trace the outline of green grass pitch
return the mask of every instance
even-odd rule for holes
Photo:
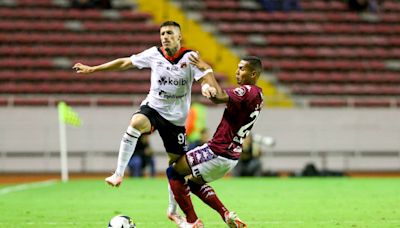
[[[248,223],[249,227],[352,227],[400,227],[400,179],[392,178],[239,178],[226,178],[211,184],[228,209],[236,211],[243,221]],[[42,228],[51,227],[97,228],[106,227],[111,217],[118,214],[123,214],[131,216],[139,228],[160,228],[176,227],[166,217],[167,197],[167,182],[166,178],[146,179],[126,179],[120,188],[112,188],[108,186],[101,180],[73,180],[67,183],[54,182],[42,185],[25,185],[21,186],[5,185],[0,186],[0,227],[38,227]],[[225,226],[218,214],[206,206],[194,196],[192,197],[197,213],[207,227],[217,228]]]

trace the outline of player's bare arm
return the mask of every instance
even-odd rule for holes
[[[95,66],[91,66],[85,65],[81,63],[76,63],[73,67],[74,70],[76,70],[76,73],[84,74],[88,74],[100,71],[112,71],[125,70],[130,69],[135,67],[132,63],[129,57],[124,57],[126,58],[119,58],[109,62],[99,65]]]
[[[192,54],[188,59],[192,62],[190,63],[203,71],[208,72],[200,81],[202,85],[202,94],[209,99],[214,103],[218,104],[219,103],[227,103],[229,98],[225,91],[220,87],[214,76],[213,71],[210,65],[208,64],[202,59],[200,57],[197,52],[197,56]]]

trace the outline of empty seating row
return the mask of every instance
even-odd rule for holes
[[[43,59],[23,58],[0,58],[0,68],[4,69],[11,68],[21,69],[34,68],[52,68],[54,67],[52,59]]]
[[[386,107],[400,107],[400,100],[392,99],[388,98],[388,99],[383,98],[379,99],[375,98],[365,99],[357,99],[351,98],[353,99],[333,98],[328,98],[324,99],[318,98],[313,98],[308,102],[308,106],[313,107]]]
[[[71,83],[0,83],[0,93],[5,94],[146,94],[149,90],[149,85],[146,83],[90,83],[75,82]]]
[[[366,73],[360,72],[314,72],[298,72],[280,72],[277,74],[277,78],[280,82],[285,84],[300,83],[373,83],[378,84],[385,83],[396,84],[400,84],[400,74],[396,72],[382,72],[374,73],[370,72]]]
[[[231,34],[239,33],[246,34],[250,33],[259,34],[269,34],[273,33],[288,34],[294,33],[299,34],[353,34],[357,35],[364,34],[389,34],[396,35],[400,34],[400,24],[384,24],[380,25],[370,24],[342,23],[316,23],[314,22],[298,23],[293,22],[289,23],[252,23],[248,22],[238,23],[230,23],[222,22],[217,24],[219,30],[224,33]]]
[[[322,14],[319,12],[293,12],[289,13],[285,12],[276,12],[254,11],[241,11],[237,12],[233,11],[211,11],[207,9],[206,11],[202,12],[204,19],[213,21],[222,22],[262,22],[266,23],[275,22],[305,22],[309,21],[318,22],[343,22],[347,23],[351,22],[360,23],[368,23],[370,22],[362,20],[362,16],[356,13],[343,11],[339,13],[337,12],[329,12]],[[400,15],[397,13],[384,13],[380,18],[379,22],[375,22],[375,24],[391,23],[395,22],[396,24],[400,19]]]
[[[150,15],[145,13],[140,13],[136,12],[134,13],[130,10],[116,11],[118,10],[108,11],[102,11],[89,9],[84,11],[77,9],[62,9],[58,8],[52,9],[38,9],[34,10],[27,8],[20,8],[0,8],[0,13],[3,19],[40,19],[63,20],[94,20],[98,21],[105,20],[128,20],[138,22],[145,22],[150,19]]]
[[[75,95],[71,96],[67,95],[56,96],[52,97],[48,96],[42,97],[44,96],[37,95],[33,97],[19,96],[0,96],[0,106],[53,106],[57,105],[61,101],[62,101],[72,106],[134,106],[132,105],[138,106],[145,99],[145,95],[137,94],[125,96],[123,94],[121,97],[117,96],[108,96],[90,97],[83,95]],[[206,105],[214,105],[209,100],[199,95],[192,96],[192,100]]]
[[[370,95],[376,96],[380,95],[385,96],[400,96],[400,85],[378,85],[374,84],[354,85],[344,84],[346,85],[330,84],[307,84],[305,85],[296,85],[290,86],[292,93],[299,95],[341,95],[346,96],[350,95],[357,96]]]
[[[15,4],[15,6],[20,7],[18,6],[33,7],[33,6],[40,7],[54,7],[54,1],[50,0],[13,0],[15,1],[13,5]]]
[[[30,45],[26,46],[19,45],[19,46],[8,46],[0,46],[0,56],[16,57],[37,56],[41,57],[56,56],[73,56],[88,57],[90,56],[95,57],[99,57],[104,56],[112,58],[118,57],[129,56],[135,53],[139,53],[149,47],[141,45],[137,46],[88,46],[90,45],[82,46],[34,46]]]
[[[241,8],[241,6],[239,2],[237,1],[227,0],[229,1],[221,1],[205,0],[204,2],[207,9],[224,10],[237,10]]]
[[[59,32],[64,31],[78,31],[101,32],[103,33],[108,32],[126,32],[126,31],[143,33],[144,32],[158,32],[160,26],[156,25],[151,25],[145,24],[141,22],[116,22],[110,21],[90,22],[92,21],[79,22],[73,21],[72,24],[67,21],[55,21],[23,20],[12,20],[9,19],[5,20],[0,20],[0,31],[47,31]]]
[[[6,81],[13,82],[23,82],[50,81],[54,81],[58,82],[63,81],[71,81],[104,82],[124,82],[128,83],[132,82],[141,83],[145,83],[150,82],[150,70],[132,70],[121,72],[98,72],[94,73],[89,76],[85,75],[80,75],[76,74],[73,70],[61,70],[49,71],[41,70],[37,71],[21,70],[14,71],[8,70],[0,70],[0,82]],[[225,82],[225,76],[217,73],[215,75],[216,79],[220,82]]]
[[[66,83],[47,83],[43,82],[39,83],[17,83],[10,82],[6,83],[0,83],[0,93],[5,94],[147,94],[150,88],[148,83],[118,83],[114,82],[110,83],[97,83],[99,82],[91,83],[74,82]],[[200,85],[197,83],[193,85],[193,93],[200,94]]]
[[[246,49],[250,54],[262,57],[271,58],[312,58],[325,59],[323,58],[338,59],[348,58],[357,59],[361,58],[366,59],[391,59],[400,58],[400,48],[346,48],[345,47],[339,48],[326,47],[320,48],[308,47],[304,48],[290,47],[286,47],[281,48],[277,47],[251,47]]]
[[[10,71],[0,70],[0,81],[15,81],[13,82],[22,81],[54,81],[58,82],[63,81],[98,81],[96,82],[117,81],[129,83],[132,82],[137,82],[141,83],[150,80],[150,70],[134,70],[122,72],[98,72],[94,73],[89,76],[85,75],[78,75],[72,69],[68,71],[56,70],[58,71],[31,71],[27,70],[17,71]]]
[[[144,98],[144,96],[139,95],[135,95],[128,98],[121,97],[119,98],[101,98],[103,97],[95,98],[90,98],[83,96],[78,97],[74,96],[74,98],[68,97],[21,97],[17,96],[9,97],[0,97],[0,106],[5,106],[9,105],[16,106],[55,106],[61,101],[73,106],[89,106],[93,105],[98,106],[128,106],[139,105]]]
[[[368,36],[354,35],[346,35],[340,34],[334,35],[328,35],[324,34],[320,35],[304,35],[300,34],[280,35],[274,35],[270,34],[263,36],[261,36],[261,40],[257,40],[257,42],[253,42],[252,39],[253,36],[245,36],[242,34],[233,34],[231,38],[234,44],[246,46],[252,45],[256,46],[260,44],[262,45],[275,46],[313,46],[317,47],[324,46],[343,46],[348,47],[363,46],[386,47],[391,47],[395,46],[400,47],[400,36],[384,36],[380,34],[375,34]]]
[[[41,33],[36,31],[31,33],[25,32],[16,32],[0,33],[0,43],[15,44],[47,44],[45,45],[54,44],[77,44],[108,45],[112,44],[137,45],[144,44],[148,46],[151,45],[160,44],[160,39],[157,31],[156,33],[140,34],[135,33],[129,34],[107,34],[109,33],[102,34],[80,33],[66,33],[62,32],[58,33]]]
[[[57,62],[57,59],[49,58],[42,58],[38,59],[32,58],[2,58],[0,61],[0,67],[3,69],[12,69],[10,68],[19,69],[56,69],[60,66]],[[64,59],[69,62],[60,64],[64,67],[70,68],[75,63],[79,62],[84,63],[90,65],[96,65],[104,63],[109,61],[113,59],[101,58],[91,58],[87,59],[83,58],[79,58],[75,59]]]
[[[386,70],[385,64],[383,61],[373,60],[303,60],[305,59],[299,60],[275,60],[263,59],[263,66],[265,70],[272,70],[270,69],[279,70],[314,70],[312,71],[318,70],[337,71],[362,70],[366,71],[367,70]]]
[[[301,1],[301,6],[302,10],[307,11],[344,11],[349,10],[348,8],[347,1],[343,1],[338,0],[334,1]],[[400,6],[396,2],[396,0],[385,0],[381,6],[382,7],[380,7],[382,11],[400,11]]]

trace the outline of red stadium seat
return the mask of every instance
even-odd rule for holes
[[[352,105],[355,107],[390,107],[391,105],[391,104],[390,100],[374,99],[368,99],[366,100],[355,100]]]
[[[346,107],[348,104],[346,100],[338,98],[339,99],[311,99],[309,103],[309,106],[314,107]]]

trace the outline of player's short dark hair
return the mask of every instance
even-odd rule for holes
[[[174,26],[180,29],[178,30],[181,30],[181,28],[180,24],[174,21],[167,21],[163,22],[160,26],[160,30],[162,27],[169,26]]]
[[[250,67],[254,70],[259,74],[261,73],[263,69],[262,64],[262,62],[260,58],[255,56],[245,56],[247,57],[243,57],[242,60],[249,62]]]

